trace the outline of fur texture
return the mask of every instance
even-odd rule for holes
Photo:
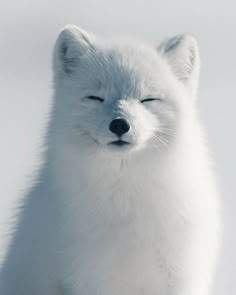
[[[156,49],[141,42],[102,40],[74,26],[68,26],[61,31],[55,46],[53,63],[54,81],[54,104],[48,129],[47,150],[38,181],[25,199],[14,235],[2,269],[2,295],[9,295],[189,295],[204,295],[209,294],[217,256],[220,233],[219,202],[211,164],[197,113],[196,101],[200,60],[196,41],[191,35],[181,35],[165,41]],[[109,129],[112,119],[124,118],[131,128],[120,137]]]

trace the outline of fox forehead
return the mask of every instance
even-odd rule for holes
[[[116,97],[134,97],[147,94],[146,95],[160,91],[161,70],[163,72],[164,63],[155,51],[148,48],[135,48],[132,46],[110,46],[108,47],[97,47],[94,49],[88,50],[87,54],[80,61],[77,72],[78,78],[78,82],[83,90],[88,90],[98,92],[104,92],[108,93],[112,92]]]

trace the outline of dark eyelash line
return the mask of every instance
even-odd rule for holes
[[[101,98],[96,96],[88,96],[87,98],[92,100],[96,100],[102,102],[104,102],[104,99]]]
[[[92,100],[96,100],[102,102],[104,102],[104,99],[96,96],[88,96],[87,98]],[[148,99],[144,99],[140,101],[141,103],[148,102],[156,100],[160,100],[159,101],[162,99],[158,98],[146,98]]]
[[[159,98],[146,98],[148,99],[144,99],[140,101],[141,103],[146,102],[157,100],[160,101],[162,100]]]

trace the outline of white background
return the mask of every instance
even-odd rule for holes
[[[78,25],[97,34],[105,35],[124,34],[137,36],[156,44],[165,37],[185,32],[192,32],[198,38],[202,59],[202,66],[199,96],[203,119],[208,130],[209,138],[217,165],[217,171],[222,192],[225,234],[220,264],[214,287],[214,295],[236,294],[235,276],[236,272],[236,242],[235,225],[236,219],[235,180],[235,154],[236,148],[235,129],[236,121],[235,117],[236,103],[236,9],[234,0],[217,1],[201,0],[196,1],[184,0],[171,0],[160,1],[148,0],[142,1],[126,0],[108,0],[94,1],[90,0],[64,1],[47,0],[35,1],[0,1],[0,180],[0,231],[5,234],[7,227],[5,223],[11,213],[10,209],[23,193],[23,189],[27,186],[32,169],[37,165],[37,150],[41,137],[51,94],[51,52],[57,35],[60,28],[69,23]],[[0,247],[3,247],[4,239],[0,238]]]

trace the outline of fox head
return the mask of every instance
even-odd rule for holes
[[[53,62],[57,134],[65,134],[68,141],[75,146],[82,144],[86,147],[93,146],[100,150],[122,153],[150,149],[165,149],[173,143],[183,123],[183,118],[187,117],[194,103],[198,84],[199,66],[199,54],[196,40],[191,35],[182,35],[174,37],[165,41],[157,48],[138,42],[124,41],[109,41],[98,38],[75,26],[69,25],[62,30],[56,42]]]

